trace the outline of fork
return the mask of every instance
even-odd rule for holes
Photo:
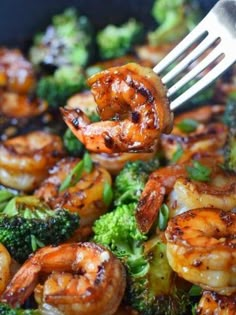
[[[219,0],[217,3],[199,24],[163,59],[154,67],[153,71],[162,77],[162,82],[167,86],[167,95],[170,100],[170,106],[172,110],[175,109],[187,101],[196,94],[206,87],[218,77],[236,61],[236,0]],[[173,96],[182,88],[186,87],[186,84],[190,84],[193,79],[197,81],[178,96],[178,94],[173,100]],[[170,87],[167,85],[174,79],[182,73],[187,70],[180,79]],[[210,67],[212,68],[205,74],[198,79],[198,75]],[[161,74],[167,70],[172,64],[172,69],[163,76]],[[199,62],[196,62],[199,57],[202,58]],[[194,46],[189,53],[187,51]],[[173,62],[177,63],[173,68]],[[180,57],[180,61],[176,60]],[[187,69],[191,67],[189,71]]]

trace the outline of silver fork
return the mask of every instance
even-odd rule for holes
[[[167,85],[168,93],[168,99],[193,79],[197,79],[195,83],[180,95],[170,101],[170,106],[172,110],[177,108],[207,86],[218,77],[236,61],[236,0],[219,0],[217,3],[200,23],[162,60],[153,68],[154,72],[161,76],[163,84]],[[187,71],[191,64],[191,69],[175,83],[169,87],[168,84],[182,72]],[[162,77],[162,74],[170,66],[180,57],[182,56],[182,60],[167,73]],[[199,79],[196,77],[203,71],[210,67],[211,65],[211,69]],[[195,47],[183,57],[186,52],[191,46]],[[201,61],[194,63],[200,56],[204,57]],[[205,57],[206,52],[210,52]]]

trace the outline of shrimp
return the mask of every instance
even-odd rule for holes
[[[27,93],[32,90],[35,85],[36,80],[33,68],[30,62],[25,59],[20,50],[16,49],[12,49],[0,48],[0,86],[10,91],[23,94]]]
[[[80,160],[77,158],[69,157],[61,160],[50,169],[50,176],[43,181],[38,189],[33,193],[37,196],[45,201],[53,208],[65,208],[72,212],[77,212],[80,217],[80,228],[84,228],[91,225],[99,216],[106,212],[108,205],[104,204],[103,197],[104,186],[107,182],[110,186],[112,182],[111,176],[104,168],[94,165],[92,171],[89,173],[83,173],[80,179],[74,184],[60,192],[59,188],[61,184]]]
[[[25,191],[31,191],[35,189],[43,179],[47,177],[49,168],[57,162],[64,154],[63,144],[59,136],[58,136],[41,131],[35,131],[30,133],[9,139],[0,143],[0,183],[14,189]]]
[[[158,169],[150,175],[141,196],[137,207],[136,218],[140,230],[145,233],[149,231],[152,225],[155,221],[162,203],[166,202],[170,210],[170,216],[172,217],[190,209],[201,207],[217,207],[223,209],[221,210],[229,211],[236,207],[236,176],[223,170],[219,165],[220,157],[214,156],[215,160],[214,161],[211,155],[201,155],[193,157],[196,159],[203,165],[211,169],[211,176],[209,182],[200,182],[189,178],[187,170],[187,166],[192,165],[192,161],[180,164],[172,165]]]
[[[223,296],[211,291],[204,291],[196,311],[196,315],[235,315],[236,307],[236,295],[234,294],[230,296]]]
[[[18,119],[21,118],[29,118],[37,116],[41,114],[47,110],[47,105],[44,101],[37,99],[36,98],[32,99],[26,95],[23,95],[10,92],[0,93],[0,114],[3,114],[5,117]]]
[[[171,135],[161,135],[161,145],[165,155],[168,160],[171,160],[178,147],[182,148],[183,152],[181,156],[178,161],[178,163],[184,162],[190,159],[193,154],[201,152],[216,152],[223,148],[226,142],[227,137],[228,129],[224,123],[217,121],[213,120],[223,114],[224,110],[224,107],[219,105],[215,105],[213,106],[205,106],[176,116],[174,122],[174,126]],[[199,123],[196,127],[196,130],[186,133],[179,129],[178,124],[186,119],[192,119]]]
[[[47,277],[41,288],[42,294],[40,303],[46,303],[53,306],[66,315],[95,315],[111,315],[115,313],[120,303],[123,296],[126,284],[126,277],[125,270],[120,260],[113,255],[110,251],[96,244],[87,242],[88,243],[77,243],[63,244],[56,247],[49,246],[42,248],[27,260],[16,274],[8,285],[2,296],[1,300],[13,306],[21,305],[34,290],[38,282],[40,275]],[[38,300],[40,298],[38,293]]]
[[[118,152],[150,152],[155,150],[161,133],[170,133],[172,126],[172,114],[170,111],[165,89],[160,80],[152,70],[133,63],[124,66],[111,68],[103,71],[89,78],[88,81],[98,107],[98,111],[100,116],[103,121],[91,123],[88,117],[79,109],[71,109],[65,108],[61,110],[65,122],[75,135],[85,146],[89,150],[93,152],[115,153]]]
[[[11,257],[9,253],[5,247],[0,243],[0,294],[4,291],[10,279],[11,271]]]
[[[165,234],[167,242],[167,257],[170,265],[175,272],[181,277],[190,282],[200,286],[206,290],[211,290],[223,295],[230,295],[236,292],[236,240],[235,236],[236,226],[236,213],[230,212],[226,212],[222,210],[214,208],[198,208],[186,212],[171,219],[168,224]]]

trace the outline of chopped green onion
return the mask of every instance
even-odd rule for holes
[[[45,244],[38,240],[34,235],[30,235],[31,239],[31,246],[33,251],[36,251],[38,248],[46,246],[45,245]]]
[[[82,173],[84,169],[84,162],[82,159],[80,162],[76,164],[76,165],[71,171],[69,174],[61,184],[59,188],[59,192],[60,192],[72,186],[77,182],[78,182],[81,177]]]
[[[169,219],[170,211],[167,205],[166,204],[162,204],[162,205],[159,211],[158,222],[158,226],[161,231],[165,230],[167,226],[168,221]]]
[[[189,295],[193,297],[196,296],[200,296],[202,293],[202,289],[201,287],[196,285],[192,285],[192,286],[189,291]]]
[[[3,211],[3,213],[8,215],[9,216],[13,216],[18,214],[18,211],[16,205],[16,197],[13,198],[8,202]]]
[[[206,182],[210,180],[210,176],[212,171],[209,167],[203,165],[198,161],[193,161],[193,166],[187,166],[186,168],[189,178],[197,181],[201,181]]]
[[[107,182],[105,182],[103,190],[103,200],[106,206],[107,204],[107,206],[112,202],[113,196],[113,191],[111,185]]]
[[[90,173],[92,171],[93,167],[93,162],[89,153],[87,152],[86,151],[83,158],[84,164],[84,170],[86,173]]]
[[[179,123],[177,125],[178,128],[182,131],[186,133],[188,133],[192,132],[196,130],[199,124],[199,122],[193,119],[187,118],[185,119],[184,119]]]
[[[184,151],[181,145],[179,144],[178,143],[176,151],[174,153],[170,162],[173,164],[177,163],[179,159],[180,159],[184,152]]]

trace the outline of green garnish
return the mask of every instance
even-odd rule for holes
[[[33,235],[31,233],[31,246],[33,251],[36,251],[36,249],[40,248],[45,246],[46,245],[39,240]]]
[[[90,173],[92,170],[93,166],[93,162],[89,153],[87,152],[86,151],[83,158],[84,166],[84,170],[86,173]]]
[[[197,181],[201,181],[206,182],[210,180],[210,176],[212,171],[209,167],[203,165],[198,161],[193,161],[193,166],[187,166],[186,168],[189,178]]]
[[[158,222],[158,226],[161,231],[165,230],[167,226],[168,221],[170,213],[170,211],[167,205],[165,204],[163,204],[160,209],[159,211]]]
[[[202,289],[201,287],[196,285],[192,285],[192,286],[189,291],[189,295],[193,297],[196,296],[200,296],[202,293]]]
[[[178,143],[176,151],[174,153],[170,162],[173,164],[177,163],[179,159],[180,159],[184,152],[184,151],[181,145],[179,144]]]
[[[103,199],[104,203],[108,206],[111,202],[113,198],[113,191],[111,185],[107,182],[105,182],[103,192]]]
[[[178,128],[182,131],[186,133],[188,133],[192,132],[196,130],[199,124],[199,122],[193,119],[185,118],[187,119],[184,119],[179,123],[177,125]]]
[[[69,174],[61,184],[59,188],[59,192],[60,192],[70,187],[75,185],[80,179],[82,175],[83,172],[90,173],[92,170],[92,161],[90,156],[89,153],[85,152],[84,156],[83,160],[82,160],[76,164],[76,165],[71,171]]]

